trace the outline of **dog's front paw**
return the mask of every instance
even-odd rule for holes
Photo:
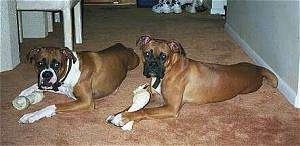
[[[124,113],[120,113],[116,115],[110,115],[106,120],[107,122],[112,124],[118,127],[122,127],[120,128],[125,131],[129,131],[132,130],[133,125],[134,121],[129,121],[126,117],[122,116],[124,115]]]
[[[50,117],[56,114],[55,112],[56,108],[55,105],[50,105],[52,106],[49,106],[40,110],[30,113],[24,115],[19,119],[19,123],[32,123],[42,118],[46,117]]]
[[[134,122],[135,121],[129,121],[129,122],[122,126],[121,129],[125,131],[129,131],[132,130]]]
[[[107,122],[119,127],[123,126],[124,124],[125,126],[125,122],[124,122],[122,117],[122,113],[120,113],[116,115],[110,115],[106,120]]]

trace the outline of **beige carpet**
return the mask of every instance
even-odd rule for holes
[[[124,109],[131,103],[131,93],[135,87],[148,81],[142,74],[142,65],[130,72],[117,93],[96,101],[96,109],[92,111],[80,111],[58,115],[48,119],[43,119],[33,124],[24,125],[16,123],[19,117],[26,113],[31,112],[51,104],[69,101],[66,97],[48,92],[45,100],[23,111],[16,111],[11,105],[11,101],[24,89],[37,81],[33,69],[29,64],[21,63],[15,70],[0,73],[1,81],[1,145],[104,145],[156,145],[175,144],[179,145],[186,144],[229,145],[300,145],[300,111],[292,107],[279,91],[265,84],[256,92],[250,94],[238,96],[231,100],[223,102],[204,105],[196,105],[188,104],[184,105],[177,119],[149,120],[140,122],[134,125],[134,130],[130,132],[125,132],[116,127],[106,124],[105,120],[108,115]],[[129,47],[135,48],[136,39],[143,34],[150,34],[155,37],[178,40],[186,50],[188,57],[201,61],[228,64],[244,61],[251,62],[249,58],[227,34],[224,30],[224,20],[217,16],[211,16],[206,13],[186,14],[153,14],[150,9],[140,9],[127,7],[123,8],[104,8],[97,6],[84,6],[83,45],[76,45],[76,50],[101,50],[119,41]],[[62,24],[55,24],[54,32],[44,39],[25,39],[20,51],[23,63],[24,57],[30,48],[38,46],[63,46]]]

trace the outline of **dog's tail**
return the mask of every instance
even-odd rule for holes
[[[276,88],[278,85],[278,79],[274,73],[269,70],[265,68],[262,68],[261,73],[267,80],[270,84],[272,87]]]

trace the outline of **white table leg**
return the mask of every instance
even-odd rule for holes
[[[47,12],[48,22],[48,32],[53,32],[53,21],[52,12]]]
[[[19,42],[22,43],[23,41],[23,36],[22,23],[22,12],[20,11],[18,11],[18,23],[19,37]]]
[[[72,28],[72,20],[71,9],[69,8],[65,8],[63,11],[64,31],[64,39],[65,47],[67,47],[71,50],[73,50],[73,44],[72,37],[73,39]]]
[[[59,23],[60,21],[60,12],[55,12],[54,15],[54,22]]]
[[[74,19],[75,23],[74,21],[75,25],[75,35],[76,43],[80,43],[81,45],[82,41],[82,18],[81,14],[82,16],[81,11],[81,1],[80,1],[75,5],[74,10],[74,15],[75,19],[74,17],[75,21]]]

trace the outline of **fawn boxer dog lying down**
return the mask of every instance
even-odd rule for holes
[[[122,126],[131,121],[139,121],[145,119],[156,119],[172,117],[177,117],[180,109],[184,103],[191,103],[204,104],[223,101],[230,99],[239,94],[244,94],[253,92],[257,90],[261,87],[264,77],[273,87],[277,87],[277,77],[268,69],[245,62],[231,65],[224,65],[208,63],[193,60],[185,56],[185,52],[180,43],[173,41],[152,38],[149,36],[143,36],[136,42],[142,51],[141,58],[144,66],[143,73],[147,78],[152,78],[151,85],[151,99],[154,96],[159,96],[163,98],[164,103],[161,107],[149,108],[145,108],[132,112],[123,111],[116,116],[119,119],[111,119],[108,121],[116,126]]]
[[[66,112],[76,110],[89,109],[94,108],[94,99],[100,98],[108,95],[115,91],[126,77],[127,71],[132,70],[138,66],[139,62],[139,57],[133,50],[118,43],[104,50],[97,52],[91,52],[87,51],[79,52],[74,52],[66,48],[45,47],[32,49],[28,55],[29,60],[34,62],[38,80],[37,83],[21,92],[20,96],[28,96],[36,91],[48,91],[63,94],[75,100],[73,102],[51,105],[45,108],[35,112],[26,114],[21,117],[19,121],[21,123],[31,123],[44,117],[50,117],[58,113]]]

